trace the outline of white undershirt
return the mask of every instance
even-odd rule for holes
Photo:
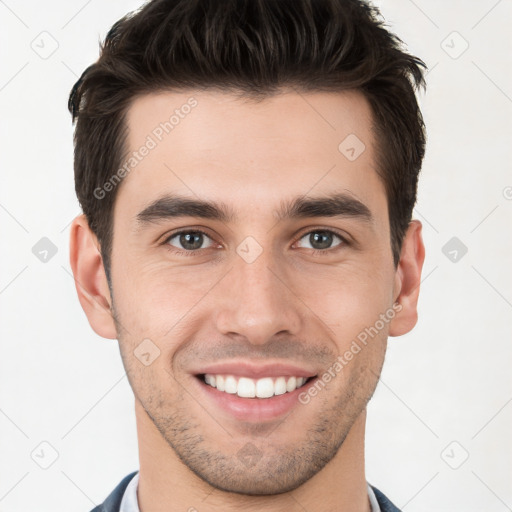
[[[139,477],[139,473],[138,471],[129,483],[124,493],[120,507],[120,512],[141,512],[138,505],[137,494],[137,490]],[[367,484],[369,498],[371,506],[371,512],[381,512],[380,508],[373,490],[369,484]]]

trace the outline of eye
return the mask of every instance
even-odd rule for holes
[[[213,241],[206,233],[200,230],[190,230],[188,231],[181,231],[173,234],[166,239],[164,243],[177,248],[177,253],[187,253],[196,252],[201,249],[205,249],[213,246]],[[206,237],[210,242],[207,247],[203,247],[205,240]]]
[[[306,243],[310,245],[304,248],[314,249],[314,254],[323,252],[327,252],[328,249],[342,245],[348,245],[348,242],[340,235],[332,231],[323,229],[316,229],[318,230],[311,231],[302,236],[298,241],[306,240]],[[333,246],[334,239],[341,241]]]
[[[172,247],[172,251],[181,255],[193,255],[194,252],[198,252],[202,249],[208,249],[215,245],[213,240],[208,234],[201,230],[196,229],[194,230],[187,230],[176,232],[167,237],[163,244]],[[313,254],[323,254],[331,252],[330,249],[349,244],[345,238],[331,230],[323,229],[316,229],[305,234],[300,237],[298,243],[304,239],[306,244],[302,248],[312,249]],[[333,245],[336,238],[340,241]],[[206,241],[207,245],[204,245]]]

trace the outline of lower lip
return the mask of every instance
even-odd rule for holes
[[[200,387],[209,399],[214,401],[218,406],[238,420],[252,422],[263,422],[278,419],[291,411],[299,402],[299,395],[307,390],[316,381],[316,377],[310,380],[304,385],[291,392],[287,392],[281,395],[275,395],[269,398],[244,398],[237,395],[223,392],[205,383],[200,378],[194,377]]]

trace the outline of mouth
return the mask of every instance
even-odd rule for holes
[[[241,398],[267,399],[291,393],[305,386],[307,383],[316,378],[316,376],[307,377],[301,376],[270,376],[257,379],[243,376],[207,373],[196,375],[197,378],[206,385],[216,389],[218,391],[226,394],[235,395]]]
[[[244,362],[219,364],[196,370],[193,374],[193,382],[197,383],[196,389],[198,396],[202,397],[209,406],[212,415],[227,416],[231,420],[247,423],[262,424],[282,419],[301,403],[299,397],[304,392],[318,380],[318,375],[313,372],[299,367],[280,364],[269,364],[262,366],[257,366]],[[309,414],[312,410],[304,407],[302,414]],[[305,418],[297,419],[305,422]]]

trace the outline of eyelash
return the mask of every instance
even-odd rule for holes
[[[340,244],[334,247],[323,250],[313,249],[310,254],[317,256],[324,256],[341,249],[344,246],[349,246],[350,242],[343,236],[336,231],[331,229],[319,228],[315,228],[302,234],[294,240],[293,244],[294,244],[309,234],[317,232],[323,232],[335,235],[337,237],[341,240]],[[195,250],[180,250],[168,243],[170,240],[178,235],[186,233],[199,233],[213,240],[208,233],[200,229],[189,229],[175,232],[169,235],[162,243],[170,251],[174,254],[181,256],[192,256],[201,251],[203,249]]]

